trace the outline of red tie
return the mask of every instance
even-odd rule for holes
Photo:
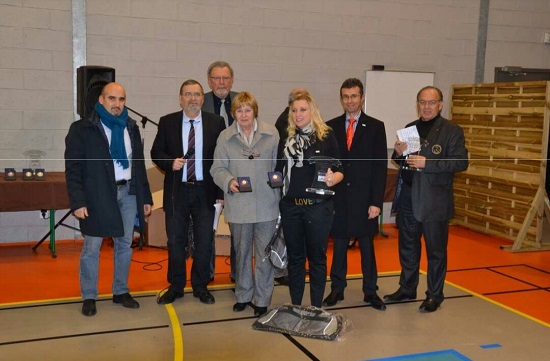
[[[354,118],[350,118],[349,121],[349,125],[346,132],[347,147],[348,151],[351,149],[351,146],[354,134],[354,127],[353,127],[355,120]]]

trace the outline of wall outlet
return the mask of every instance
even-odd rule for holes
[[[550,32],[545,32],[543,38],[543,43],[546,44],[550,44]]]

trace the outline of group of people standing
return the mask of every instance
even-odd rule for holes
[[[194,296],[207,305],[216,301],[207,286],[213,276],[215,203],[222,203],[231,233],[231,277],[236,280],[234,312],[240,312],[251,306],[256,316],[264,315],[270,304],[276,275],[264,252],[280,218],[288,253],[288,285],[292,304],[301,305],[309,272],[309,304],[317,307],[332,306],[345,298],[348,241],[353,237],[358,239],[361,256],[364,302],[379,310],[387,309],[377,292],[377,271],[374,246],[386,183],[387,149],[384,123],[363,113],[364,89],[360,79],[345,79],[339,91],[344,114],[325,123],[311,92],[297,87],[290,92],[288,106],[274,125],[259,119],[258,102],[252,93],[231,91],[234,74],[229,63],[217,61],[208,68],[208,84],[212,91],[205,94],[201,84],[191,79],[182,83],[179,96],[181,110],[161,118],[151,152],[152,161],[165,172],[163,206],[165,212],[168,253],[167,290],[156,299],[159,304],[171,303],[182,297],[189,277]],[[71,125],[66,141],[66,175],[71,208],[85,236],[80,265],[81,292],[83,300],[82,313],[89,317],[96,313],[99,248],[103,237],[113,237],[115,245],[115,275],[113,283],[113,301],[129,308],[138,308],[139,304],[129,293],[127,282],[132,251],[131,244],[136,214],[141,228],[152,204],[138,127],[127,115],[124,88],[115,82],[105,86],[91,115]],[[399,164],[405,162],[423,172],[399,170],[399,200],[395,202],[399,221],[399,253],[402,270],[399,290],[383,298],[392,302],[416,297],[420,257],[420,238],[424,234],[428,255],[428,292],[420,310],[434,312],[443,300],[443,285],[445,277],[448,221],[452,216],[452,182],[454,173],[466,169],[468,164],[462,129],[440,116],[443,98],[440,89],[426,86],[417,95],[419,119],[407,126],[417,126],[419,132],[433,147],[424,147],[417,156],[405,158],[406,143],[396,141],[392,158]],[[186,273],[186,253],[190,220],[193,224],[194,252],[190,278]],[[332,235],[334,252],[330,272],[331,290],[326,298],[328,240]],[[275,171],[283,174],[283,188],[269,185],[268,173]],[[308,192],[313,180],[336,192]],[[321,169],[311,160],[316,157],[338,160]]]

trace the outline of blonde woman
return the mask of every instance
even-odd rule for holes
[[[301,305],[305,287],[306,259],[309,265],[310,285],[310,300],[312,306],[321,307],[325,289],[327,273],[326,249],[334,213],[334,206],[330,196],[306,192],[316,175],[316,165],[307,161],[313,156],[324,156],[339,158],[338,144],[331,128],[326,125],[321,116],[317,105],[310,93],[304,90],[295,95],[294,99],[290,105],[288,135],[284,149],[285,163],[283,171],[285,175],[285,195],[280,203],[280,208],[289,262],[288,271],[291,302],[296,305]],[[334,166],[326,170],[324,181],[329,188],[337,184],[343,179],[341,166]]]

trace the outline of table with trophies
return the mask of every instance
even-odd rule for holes
[[[52,253],[52,257],[56,258],[55,241],[55,229],[68,217],[69,213],[59,222],[55,224],[55,211],[61,209],[66,209],[70,208],[66,186],[65,172],[50,172],[44,173],[42,178],[28,177],[24,181],[24,173],[20,172],[15,172],[14,179],[10,180],[7,176],[10,171],[6,170],[4,177],[0,177],[0,212],[7,212],[30,211],[38,210],[44,213],[49,211],[49,222],[50,230],[33,248],[34,251],[49,235],[49,247]]]

